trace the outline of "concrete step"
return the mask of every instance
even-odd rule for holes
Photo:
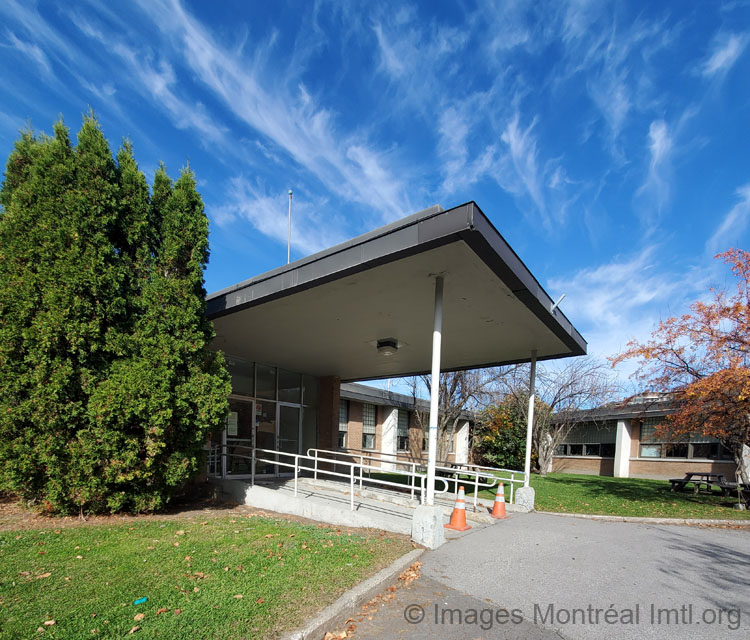
[[[411,535],[412,517],[418,502],[407,500],[405,504],[401,496],[384,496],[369,490],[355,490],[354,507],[352,511],[348,487],[344,491],[340,483],[300,478],[295,496],[293,480],[257,481],[254,487],[245,481],[233,480],[209,479],[220,487],[221,491],[230,495],[239,502],[260,509],[304,517],[321,522],[342,526],[380,529],[406,535]],[[446,530],[446,539],[453,539],[494,524],[496,521],[482,514],[475,514],[467,511],[467,519],[471,521],[472,530],[465,532]],[[442,504],[445,517],[443,521],[448,522],[451,509]]]

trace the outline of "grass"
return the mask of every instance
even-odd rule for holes
[[[750,520],[750,511],[740,511],[733,508],[737,501],[736,497],[724,497],[719,492],[694,494],[691,486],[687,491],[672,492],[668,480],[621,478],[577,474],[552,473],[546,476],[532,475],[531,484],[535,491],[536,510],[540,511],[640,517]],[[371,476],[407,484],[408,477],[395,473],[373,473]],[[480,490],[479,497],[494,501],[496,488]],[[464,484],[467,496],[473,496],[473,488],[468,480]],[[506,485],[506,499],[509,499],[509,487]]]
[[[535,491],[535,507],[539,511],[627,516],[671,518],[727,519],[750,519],[750,512],[736,510],[732,507],[737,501],[736,497],[724,497],[716,491],[712,494],[693,494],[692,490],[673,493],[667,480],[604,477],[600,476],[556,473],[545,476],[532,475],[531,484]],[[494,499],[494,492],[486,490],[479,492],[481,498]]]
[[[122,525],[95,525],[70,528],[0,532],[0,637],[17,638],[44,637],[61,638],[124,637],[136,626],[138,636],[152,638],[270,638],[296,626],[354,584],[412,548],[406,540],[382,535],[355,535],[332,528],[252,516],[215,517],[204,521],[145,521]],[[147,597],[145,604],[134,605],[135,599]]]

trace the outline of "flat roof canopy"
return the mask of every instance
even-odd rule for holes
[[[428,373],[431,362],[435,275],[444,276],[443,330],[441,367],[443,371],[467,369],[528,361],[534,348],[541,360],[586,354],[586,342],[559,309],[552,311],[553,301],[474,202],[470,202],[444,212],[438,205],[339,245],[215,293],[207,297],[207,312],[218,334],[212,346],[228,354],[318,376],[338,376],[343,380],[362,380]],[[377,351],[377,341],[390,337],[398,341],[398,351],[387,357]]]

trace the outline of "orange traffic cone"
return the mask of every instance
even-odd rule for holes
[[[449,524],[445,524],[443,527],[459,531],[465,531],[472,528],[466,524],[465,490],[463,486],[460,486],[454,509],[451,515]]]
[[[504,484],[500,483],[497,491],[491,514],[491,517],[497,519],[504,519],[507,517],[506,512],[504,490]]]

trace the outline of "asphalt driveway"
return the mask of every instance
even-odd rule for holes
[[[574,639],[624,638],[737,639],[750,637],[750,530],[596,521],[535,514],[520,515],[452,541],[437,550],[423,555],[423,578],[358,628],[357,638],[537,638],[558,637]]]

